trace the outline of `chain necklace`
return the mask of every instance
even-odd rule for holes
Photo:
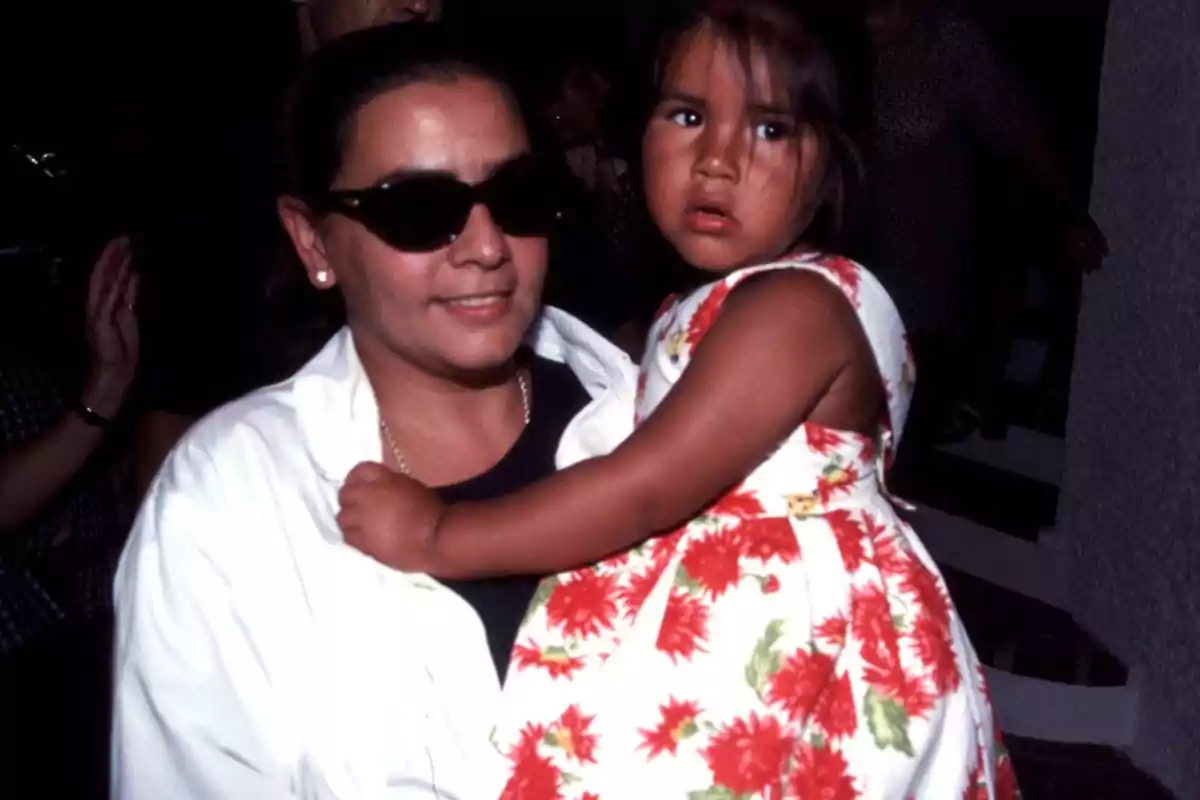
[[[389,426],[381,416],[379,426],[385,440],[389,447],[401,474],[411,477],[411,472],[397,445]],[[529,425],[531,415],[530,389],[525,375],[522,371],[518,376],[518,384],[522,395],[524,427]]]

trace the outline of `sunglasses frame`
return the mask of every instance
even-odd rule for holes
[[[542,192],[553,191],[556,180],[543,161],[532,154],[526,153],[505,162],[483,181],[471,184],[444,172],[415,173],[376,185],[357,189],[331,189],[324,193],[321,206],[327,212],[339,213],[358,222],[386,243],[403,252],[433,252],[455,241],[467,224],[471,212],[477,205],[484,205],[501,231],[510,236],[549,236],[564,217],[562,197],[557,198],[555,210],[546,209],[545,230],[534,233],[508,231],[502,221],[507,219],[507,212],[501,208],[493,208],[496,182],[512,179],[511,171],[524,168],[542,172]],[[396,209],[387,207],[389,194],[398,186],[409,182],[424,182],[450,184],[470,200],[455,231],[430,237],[425,241],[401,241],[388,230],[386,220]]]

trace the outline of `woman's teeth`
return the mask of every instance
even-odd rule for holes
[[[504,296],[499,294],[493,295],[480,296],[447,300],[448,305],[464,307],[480,307],[492,304],[503,300]]]

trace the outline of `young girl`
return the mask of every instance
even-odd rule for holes
[[[560,573],[544,582],[514,650],[496,742],[512,762],[505,798],[953,798],[1011,798],[1016,791],[1009,763],[999,750],[979,665],[932,561],[894,509],[881,478],[907,411],[914,376],[898,314],[879,284],[859,265],[816,249],[836,221],[853,162],[837,121],[836,84],[830,61],[803,19],[770,1],[708,3],[666,40],[659,77],[660,98],[643,138],[648,206],[659,229],[690,265],[713,274],[712,283],[668,303],[654,325],[629,418],[612,453],[574,465],[516,495],[443,508],[430,491],[381,465],[359,465],[346,480],[339,519],[348,542],[392,567],[446,578]]]

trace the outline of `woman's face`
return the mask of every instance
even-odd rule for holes
[[[811,218],[823,178],[824,158],[818,138],[808,128],[797,129],[785,88],[763,52],[752,51],[750,76],[743,69],[735,48],[706,25],[683,37],[665,73],[660,100],[644,134],[643,149],[647,204],[658,228],[688,263],[703,270],[724,271],[775,259],[793,246]]]
[[[547,239],[506,235],[495,223],[485,205],[474,206],[462,231],[447,245],[431,252],[403,252],[385,243],[360,223],[339,213],[330,214],[315,227],[309,253],[297,243],[312,280],[321,289],[336,283],[344,295],[349,323],[359,347],[386,350],[429,372],[460,376],[500,367],[511,358],[538,312],[547,259]],[[508,95],[494,83],[482,78],[462,77],[416,83],[379,95],[360,109],[349,131],[342,166],[332,189],[356,189],[374,186],[385,179],[429,172],[447,174],[469,184],[481,183],[501,167],[530,149],[526,130]]]

